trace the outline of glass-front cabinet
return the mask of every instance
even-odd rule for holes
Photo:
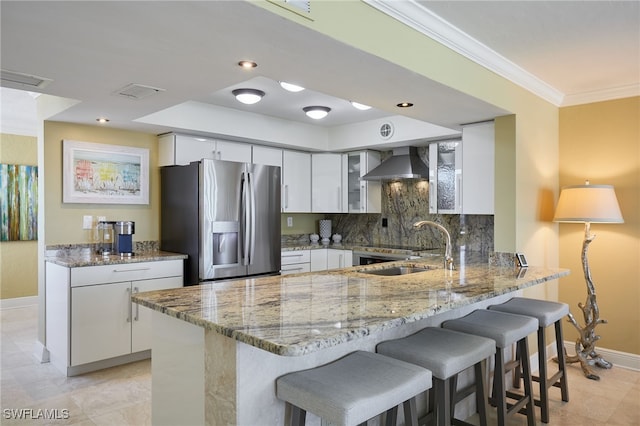
[[[343,193],[344,200],[343,205],[347,205],[347,213],[381,213],[381,183],[374,181],[365,181],[360,178],[380,164],[380,153],[373,151],[361,151],[344,154],[345,156],[343,175],[343,182],[346,182],[345,189]]]
[[[462,140],[433,143],[429,145],[429,213],[454,214],[462,213]]]

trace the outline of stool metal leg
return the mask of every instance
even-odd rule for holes
[[[527,338],[523,338],[519,343],[522,366],[525,390],[525,397],[527,398],[526,411],[527,420],[528,426],[535,426],[534,398],[533,391],[529,353]]]
[[[485,381],[486,373],[486,365],[487,361],[484,360],[474,366],[476,385],[476,404],[480,419],[480,426],[487,426],[488,404],[486,380]]]
[[[493,390],[493,400],[497,408],[498,426],[506,426],[507,411],[505,375],[504,366],[504,353],[502,348],[497,348],[495,359]]]
[[[405,426],[419,426],[417,418],[417,411],[416,398],[414,397],[404,402],[404,406]]]
[[[559,385],[555,382],[553,386],[559,386],[561,390],[562,401],[568,402],[569,398],[567,378],[566,367],[566,359],[564,351],[563,342],[563,338],[562,325],[560,320],[555,322],[556,343],[558,358],[559,369],[562,373],[560,378]]]
[[[386,411],[386,415],[385,426],[396,426],[397,422],[397,414],[398,408],[399,407],[395,406]]]
[[[537,334],[538,342],[539,380],[540,400],[539,404],[541,408],[541,420],[544,424],[549,422],[549,387],[546,354],[546,346],[545,327],[540,327]]]
[[[305,425],[306,417],[306,411],[301,409],[298,407],[294,405],[287,403],[291,408],[291,420],[289,424],[292,426],[303,426]]]

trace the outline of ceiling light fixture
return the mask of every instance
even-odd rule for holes
[[[100,117],[95,120],[101,124],[104,124],[109,122],[110,120],[108,118],[102,117]]]
[[[239,62],[238,61],[238,65],[243,68],[248,69],[256,68],[257,67],[257,63],[252,61],[247,60],[243,60]]]
[[[331,110],[331,108],[323,106],[307,106],[309,107],[304,107],[303,110],[306,114],[309,117],[317,120],[326,117]]]
[[[305,90],[305,88],[301,86],[295,84],[289,83],[282,81],[278,82],[282,88],[290,92],[295,92],[293,93],[299,92]]]
[[[404,108],[412,107],[413,105],[413,103],[407,102],[402,102],[397,104],[397,107]]]
[[[353,101],[351,101],[352,106],[360,110],[367,110],[371,109],[371,106],[370,106]]]
[[[265,94],[262,90],[244,88],[240,89],[236,89],[231,92],[236,98],[240,102],[249,105],[254,104],[260,101]]]

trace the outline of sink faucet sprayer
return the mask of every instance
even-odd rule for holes
[[[445,227],[435,222],[431,221],[417,221],[413,226],[418,229],[426,225],[435,227],[440,230],[444,233],[446,237],[445,255],[444,263],[445,261],[445,269],[453,270],[454,268],[452,254],[451,243],[451,239],[450,234]]]

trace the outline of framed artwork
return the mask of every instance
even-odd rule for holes
[[[27,165],[0,164],[0,241],[37,240],[38,191],[38,166]]]
[[[136,204],[149,204],[149,149],[114,145],[110,145],[68,140],[63,140],[63,203]]]

